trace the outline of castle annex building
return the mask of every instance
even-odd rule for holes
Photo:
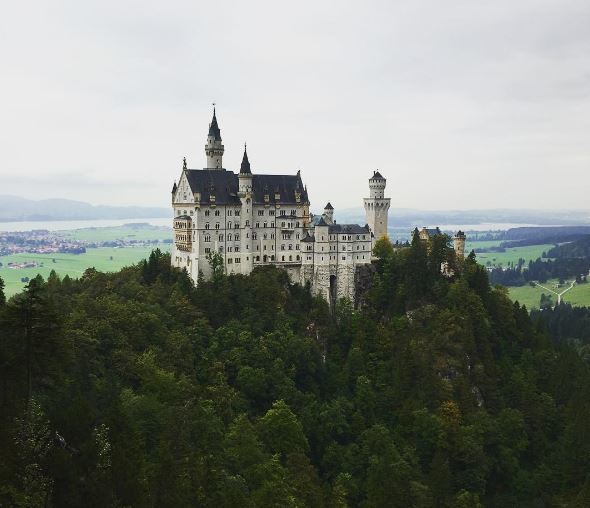
[[[354,301],[356,280],[362,267],[371,263],[372,250],[375,240],[387,234],[387,221],[390,199],[385,197],[386,179],[378,172],[374,172],[369,181],[369,197],[364,199],[366,225],[338,224],[334,219],[334,208],[328,202],[322,215],[315,217],[311,215],[307,189],[303,182],[299,171],[295,174],[259,174],[251,167],[245,147],[240,170],[236,173],[223,167],[224,148],[216,115],[214,110],[205,147],[207,166],[202,169],[188,169],[185,159],[179,181],[172,188],[172,204],[174,212],[174,241],[171,255],[173,267],[185,268],[195,283],[200,275],[209,279],[213,270],[210,260],[212,253],[219,253],[226,273],[248,274],[257,266],[271,264],[285,268],[293,282],[310,283],[313,292],[333,302],[336,298],[347,297]]]

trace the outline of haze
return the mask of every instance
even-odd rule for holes
[[[238,169],[245,140],[254,172],[301,172],[315,209],[330,200],[336,209],[360,206],[367,191],[367,179],[376,168],[387,177],[392,206],[428,209],[465,208],[588,208],[590,169],[590,3],[586,0],[454,1],[366,1],[232,2],[60,1],[45,2],[8,2],[3,5],[0,27],[0,194],[14,194],[33,199],[60,197],[114,205],[168,206],[173,181],[179,177],[183,155],[194,169],[205,165],[204,145],[214,100],[225,146],[224,167]]]

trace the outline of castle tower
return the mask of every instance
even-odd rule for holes
[[[390,205],[390,198],[384,198],[384,192],[386,185],[386,179],[376,170],[373,175],[369,180],[370,197],[364,199],[364,205],[366,216],[366,222],[369,226],[376,240],[387,235],[388,217],[388,212]]]
[[[209,130],[207,138],[207,142],[205,146],[205,150],[207,158],[207,169],[215,169],[222,170],[222,158],[224,151],[219,127],[217,122],[215,109],[214,107],[212,120],[209,126]]]
[[[240,221],[241,230],[242,234],[241,239],[241,267],[242,273],[247,274],[252,271],[254,259],[253,255],[255,242],[258,241],[252,236],[253,214],[252,191],[253,187],[252,184],[253,178],[245,144],[243,158],[238,176],[239,185],[238,196],[241,202]]]
[[[324,218],[325,222],[329,224],[333,224],[334,222],[333,218],[334,210],[333,206],[328,202],[324,209],[322,217]]]
[[[455,235],[453,239],[454,247],[455,252],[458,259],[463,260],[464,258],[465,250],[466,236],[460,229]]]

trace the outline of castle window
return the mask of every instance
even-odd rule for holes
[[[281,244],[281,250],[284,251],[285,249],[285,245],[283,244]]]
[[[296,222],[296,227],[299,228],[299,221]]]
[[[232,264],[232,258],[228,258],[227,260],[227,264]]]
[[[289,250],[293,250],[293,248],[292,244],[289,244],[288,247]]]
[[[284,228],[286,223],[284,222],[282,222],[281,224],[281,228],[282,226]]]
[[[346,259],[346,257],[344,256],[342,256],[342,260],[345,261]]]
[[[298,254],[296,257],[297,262],[298,261],[300,260],[300,256]]]
[[[235,234],[234,237],[235,240],[238,241],[240,240],[239,234]]]
[[[232,225],[232,223],[230,220],[227,224],[227,228],[230,229],[231,229]]]
[[[223,246],[220,246],[218,250],[220,252],[218,253],[223,253]]]
[[[291,209],[293,210],[291,210],[291,215],[294,216],[296,216],[296,210]]]
[[[234,229],[239,229],[239,227],[240,227],[238,222],[235,222],[234,225]]]
[[[210,224],[208,223],[205,224],[205,229],[208,230],[210,228]]]
[[[228,216],[232,216],[232,210],[228,210],[227,213]]]
[[[267,246],[265,244],[263,247],[263,250],[267,251],[265,250],[267,250]]]
[[[342,248],[343,251],[347,250],[346,249],[346,245],[343,245]]]
[[[286,216],[286,212],[285,210],[281,210],[279,215],[282,216]]]
[[[240,210],[235,210],[234,213],[235,216],[240,216]]]
[[[220,215],[220,211],[218,210],[215,211],[215,216],[219,216]]]
[[[273,228],[275,227],[275,223],[273,222],[272,221],[270,227]]]
[[[269,210],[269,216],[273,216],[275,215],[275,211],[273,210]]]
[[[252,239],[255,240],[257,239],[257,233],[253,232],[255,233],[252,233]]]
[[[239,252],[240,251],[240,247],[239,246],[235,246],[234,250],[235,252]]]
[[[256,256],[256,261],[260,262],[258,261],[260,261],[260,256]]]
[[[267,222],[264,222],[263,225],[264,228],[268,227],[267,226]]]
[[[227,235],[227,240],[230,241],[232,240],[232,236],[231,233]]]
[[[273,233],[271,233],[271,239],[275,239],[275,234]]]
[[[300,239],[300,235],[298,232],[296,235],[296,239]]]
[[[263,216],[264,214],[264,210],[258,210],[257,215],[259,216]]]
[[[218,223],[216,223],[215,228],[217,230],[219,230],[220,224]]]
[[[271,250],[275,251],[274,250],[274,244],[271,245]]]
[[[256,222],[255,225],[256,228],[259,228],[260,227],[260,223],[258,222]]]
[[[235,258],[235,263],[241,263],[241,259],[239,258]]]
[[[295,248],[296,246],[296,250],[300,250],[300,248],[299,244],[296,244]]]
[[[204,250],[206,254],[210,253],[210,250],[212,250],[208,247],[207,246]]]
[[[207,218],[210,214],[210,211],[208,210],[207,209],[204,213],[204,214]]]
[[[289,255],[289,261],[292,261],[292,255]]]
[[[230,246],[227,247],[227,252],[232,252],[232,247]]]
[[[271,261],[274,261],[275,260],[275,256],[273,255],[271,255]]]
[[[204,240],[206,242],[210,242],[210,235],[205,235]]]
[[[282,259],[282,261],[285,261],[285,257],[283,254]]]
[[[246,220],[245,225],[247,227],[251,226],[250,225],[249,220]]]

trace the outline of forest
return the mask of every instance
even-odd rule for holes
[[[590,257],[584,258],[576,258],[558,257],[553,260],[539,258],[526,264],[522,258],[516,265],[505,268],[501,267],[493,267],[489,275],[492,284],[500,284],[506,286],[521,286],[531,281],[537,281],[543,283],[551,279],[565,279],[570,278],[574,279],[579,283],[585,283],[590,269]]]
[[[0,506],[35,507],[435,507],[590,506],[590,362],[570,341],[551,336],[543,319],[532,321],[526,308],[510,301],[504,288],[491,286],[485,269],[473,255],[458,261],[447,237],[439,236],[427,247],[416,238],[408,248],[396,249],[385,239],[376,243],[375,275],[359,309],[342,299],[332,310],[308,288],[290,283],[286,272],[271,266],[255,269],[250,276],[226,276],[219,269],[213,278],[194,287],[185,272],[171,268],[169,255],[154,250],[146,261],[112,274],[88,269],[81,278],[31,278],[24,291],[0,303]]]

